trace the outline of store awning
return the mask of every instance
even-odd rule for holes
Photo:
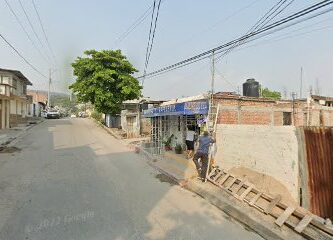
[[[155,108],[144,110],[143,115],[145,117],[169,116],[174,115],[187,115],[204,114],[208,114],[208,112],[209,106],[208,101],[193,101],[191,102],[186,102],[173,104],[165,106],[162,106]]]

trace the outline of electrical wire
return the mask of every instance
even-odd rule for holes
[[[32,69],[40,75],[46,78],[48,77],[45,75],[40,71],[24,57],[10,42],[0,33],[0,36],[7,45],[12,48],[19,57],[23,59],[23,61],[29,65]]]
[[[144,74],[145,76],[145,71],[147,66],[147,62],[149,50],[150,46],[151,36],[153,25],[154,15],[156,3],[156,0],[154,0],[153,5],[153,9],[151,17],[150,26],[149,32],[147,45],[146,52],[145,61],[144,70]]]
[[[45,39],[49,50],[51,54],[55,64],[57,64],[56,58],[53,50],[50,43],[48,38],[44,27],[39,13],[34,0],[31,0],[33,6],[36,14],[38,18],[39,23],[40,25]]]
[[[40,39],[31,21],[30,20],[30,19],[23,5],[21,0],[18,0],[22,10],[24,13],[25,17],[26,17],[30,27],[31,27],[32,30],[35,36],[42,47],[44,48],[44,45]],[[47,57],[49,58],[48,54]]]
[[[154,23],[153,25],[154,11],[155,13],[156,0],[154,0],[152,16],[152,18],[150,26],[149,37],[146,52],[146,60],[144,68],[144,76],[146,73],[150,58],[152,49],[153,48],[154,40],[159,14],[161,2],[161,0],[158,0],[158,4],[155,17]],[[142,87],[144,84],[144,77],[142,80]],[[152,27],[154,24],[154,26],[152,31]]]
[[[260,29],[265,26],[272,20],[288,7],[288,6],[292,4],[294,0],[291,0],[288,4],[287,1],[288,0],[280,0],[271,8],[269,10],[264,16],[259,19],[255,25],[250,28],[246,33],[247,34],[254,32],[256,30]],[[234,44],[234,45],[225,52],[219,56],[217,57],[215,61],[218,62],[225,56],[229,54],[232,50],[239,46],[243,44],[245,40]],[[284,8],[283,6],[286,2],[287,4]],[[279,8],[281,8],[282,6],[282,9]]]
[[[148,56],[147,61],[147,66],[145,67],[148,67],[149,62],[151,54],[152,48],[154,43],[154,39],[157,25],[158,15],[159,17],[159,12],[160,8],[161,0],[159,0],[158,6],[157,9],[156,18],[155,16],[154,30],[153,30],[151,42]]]
[[[304,9],[289,16],[279,20],[260,29],[249,34],[247,34],[241,37],[227,43],[194,56],[176,63],[152,72],[145,75],[146,77],[150,77],[182,67],[204,59],[210,56],[213,52],[217,52],[217,53],[225,51],[229,47],[238,42],[246,40],[254,37],[255,36],[260,35],[256,39],[276,32],[299,23],[303,22],[326,13],[332,11],[332,8],[322,11],[318,13],[291,23],[290,22],[297,19],[309,14],[322,8],[332,4],[333,2],[329,0],[325,0]],[[287,23],[289,23],[285,26],[283,26]],[[137,77],[142,78],[143,76]]]
[[[123,33],[116,39],[115,44],[119,44],[133,31],[148,17],[150,12],[153,7],[153,3],[152,5],[150,5],[148,9],[136,20],[134,22],[131,26],[127,28],[127,30]]]
[[[121,43],[122,41],[126,39],[128,35],[136,29],[140,24],[144,22],[150,14],[151,11],[153,7],[153,4],[149,6],[148,9],[146,9],[144,13],[137,18],[121,35],[115,40],[115,44],[117,45]],[[162,0],[161,3],[162,4],[165,0]]]
[[[12,7],[7,0],[4,0],[7,6],[12,14],[15,18],[18,23],[25,34],[33,46],[37,51],[42,58],[47,62],[49,63],[49,61],[37,46],[26,29],[25,28],[23,24],[15,12]]]

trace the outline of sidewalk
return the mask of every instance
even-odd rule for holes
[[[211,204],[215,206],[237,221],[243,224],[250,231],[254,231],[259,235],[266,239],[296,239],[294,240],[306,239],[303,235],[299,234],[291,228],[286,225],[278,226],[275,222],[275,216],[261,212],[250,206],[243,201],[239,201],[234,197],[212,183],[208,181],[204,183],[200,181],[196,178],[197,174],[194,163],[183,155],[170,151],[163,154],[156,154],[156,151],[147,146],[144,148],[139,144],[142,139],[129,140],[119,139],[122,143],[132,149],[137,153],[144,157],[148,164],[177,183],[182,187],[200,196],[205,199]],[[332,234],[328,234],[323,232],[318,233],[311,228],[310,231],[311,235],[310,239],[325,239],[332,240]],[[105,128],[106,131],[113,135],[110,130]]]
[[[45,120],[41,118],[39,119],[35,119],[29,123],[25,124],[19,124],[19,126],[8,129],[1,129],[0,132],[0,147],[3,147],[9,144],[13,141],[18,138],[22,135],[29,129],[38,124],[44,121]]]
[[[186,189],[200,196],[230,216],[261,236],[266,239],[293,239],[297,240],[306,238],[297,233],[291,228],[285,225],[280,227],[274,223],[276,219],[273,216],[264,214],[253,208],[224,191],[208,181],[204,183],[197,179],[196,176],[197,176],[193,162],[173,153],[169,152],[163,155],[159,155],[151,154],[143,149],[140,149],[140,154],[144,156],[148,163],[148,164],[173,180]],[[321,239],[333,239],[326,234],[316,236]]]

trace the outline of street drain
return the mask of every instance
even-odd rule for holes
[[[20,152],[21,150],[20,148],[14,147],[0,147],[0,153],[9,153]]]
[[[158,174],[154,177],[156,178],[161,182],[166,182],[170,184],[171,186],[176,185],[178,185],[176,181],[170,177],[166,175],[162,174]]]

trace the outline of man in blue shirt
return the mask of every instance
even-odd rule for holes
[[[193,158],[194,163],[195,163],[199,176],[204,181],[208,167],[208,157],[210,145],[215,142],[215,141],[216,140],[209,136],[209,135],[207,131],[205,131],[203,135],[199,139],[199,146],[196,153]],[[201,163],[199,163],[199,158],[201,161]]]

